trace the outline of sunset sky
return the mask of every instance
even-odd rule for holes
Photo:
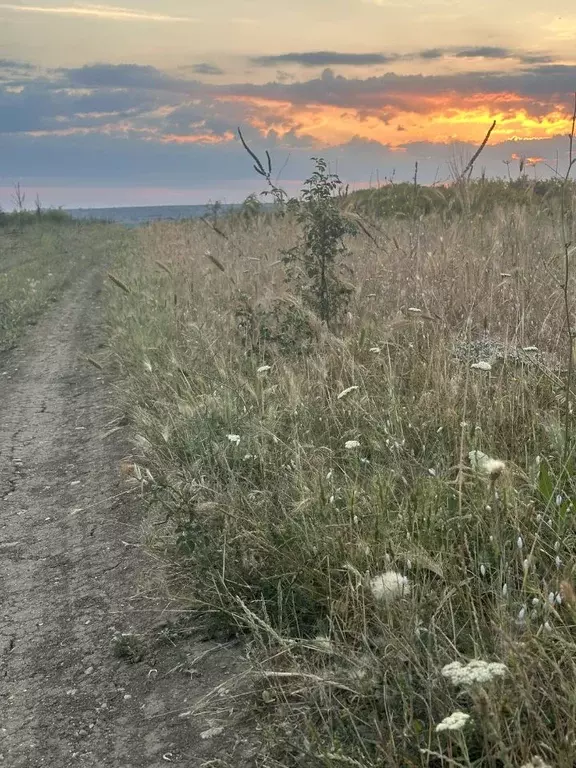
[[[283,185],[293,192],[312,169],[311,156],[324,155],[345,181],[357,185],[412,178],[417,160],[422,183],[448,179],[452,169],[468,159],[494,119],[498,123],[477,170],[493,175],[518,174],[518,157],[530,158],[529,173],[544,176],[565,165],[576,81],[576,5],[573,0],[341,0],[124,0],[121,6],[58,0],[0,2],[0,206],[11,208],[11,185],[20,180],[31,203],[37,192],[46,205],[91,206],[201,203],[210,200],[237,201],[262,187],[235,135],[239,125],[257,153],[269,149]]]

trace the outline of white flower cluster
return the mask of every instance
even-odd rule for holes
[[[462,729],[466,725],[470,718],[470,715],[460,711],[456,711],[445,718],[437,725],[435,729],[437,733],[445,731],[457,731]]]
[[[497,678],[505,676],[507,672],[507,668],[504,664],[496,662],[488,662],[480,660],[472,660],[466,666],[458,661],[453,662],[443,667],[442,671],[442,675],[450,681],[453,685],[466,687],[476,684],[483,684],[488,683]]]
[[[388,603],[398,598],[410,594],[410,586],[408,578],[394,571],[388,571],[373,577],[370,581],[370,589],[375,600],[379,602],[384,602]]]
[[[550,768],[552,767],[543,760],[543,759],[538,756],[534,756],[528,763],[524,764],[521,768]]]
[[[494,478],[499,476],[505,468],[505,464],[503,461],[496,459],[490,457],[481,451],[477,450],[474,450],[468,453],[471,465],[473,469],[481,474],[489,476]]]

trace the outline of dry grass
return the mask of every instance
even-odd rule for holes
[[[7,350],[16,342],[27,326],[36,322],[46,307],[56,300],[74,280],[98,263],[113,255],[124,236],[119,230],[110,228],[105,231],[101,225],[43,220],[37,223],[26,224],[21,230],[0,226],[0,352]]]
[[[558,372],[508,364],[485,373],[453,359],[449,345],[458,336],[476,337],[485,326],[497,338],[562,356],[561,248],[553,219],[518,208],[443,225],[434,215],[412,223],[389,221],[352,243],[355,293],[346,328],[338,338],[319,326],[288,291],[279,262],[281,250],[294,244],[294,223],[264,217],[250,225],[225,222],[226,240],[200,223],[156,224],[146,229],[118,276],[131,293],[109,286],[112,343],[122,382],[118,392],[135,428],[135,459],[153,500],[150,546],[167,562],[168,588],[221,624],[248,629],[262,673],[257,708],[268,741],[264,764],[271,766],[522,766],[535,756],[554,766],[572,766],[576,755],[576,631],[572,589],[575,548],[573,458],[562,465],[563,386]],[[440,672],[448,663],[475,659],[506,664],[507,673],[491,681],[455,686]],[[469,466],[468,453],[477,449],[507,464],[501,475],[484,476]],[[436,724],[458,709],[472,716],[462,731],[435,732]]]

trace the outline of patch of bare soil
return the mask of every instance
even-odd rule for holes
[[[163,615],[150,616],[159,607],[138,597],[140,578],[149,564],[139,545],[138,505],[128,503],[118,469],[122,448],[114,436],[104,437],[110,417],[110,390],[102,375],[82,361],[83,354],[92,354],[100,339],[99,275],[91,273],[39,322],[16,351],[0,363],[0,763],[15,768],[67,768],[73,766],[128,768],[163,768],[171,763],[189,766],[252,766],[253,751],[227,718],[227,685],[244,668],[240,648],[182,636],[169,625],[147,634],[145,644],[126,636],[119,647],[114,640],[116,632],[140,632]],[[196,707],[218,686],[222,686],[222,718],[182,716]]]

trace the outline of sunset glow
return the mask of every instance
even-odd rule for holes
[[[576,16],[569,0],[552,0],[544,11],[538,0],[523,0],[520,27],[517,4],[487,0],[481,8],[470,0],[406,0],[333,0],[328,15],[325,0],[295,0],[283,5],[257,0],[225,0],[191,5],[187,0],[124,0],[119,4],[38,0],[31,2],[0,3],[0,148],[4,186],[18,181],[49,189],[130,186],[150,188],[151,177],[159,189],[221,190],[221,197],[237,199],[254,190],[257,179],[236,134],[240,126],[256,151],[270,151],[275,167],[284,168],[287,184],[297,185],[308,175],[311,155],[338,162],[339,171],[350,183],[363,183],[376,173],[410,179],[416,161],[424,184],[435,180],[441,165],[449,177],[451,155],[471,156],[495,120],[496,124],[481,158],[488,174],[506,175],[505,162],[523,163],[540,175],[566,156],[576,82],[576,58],[573,45]]]

